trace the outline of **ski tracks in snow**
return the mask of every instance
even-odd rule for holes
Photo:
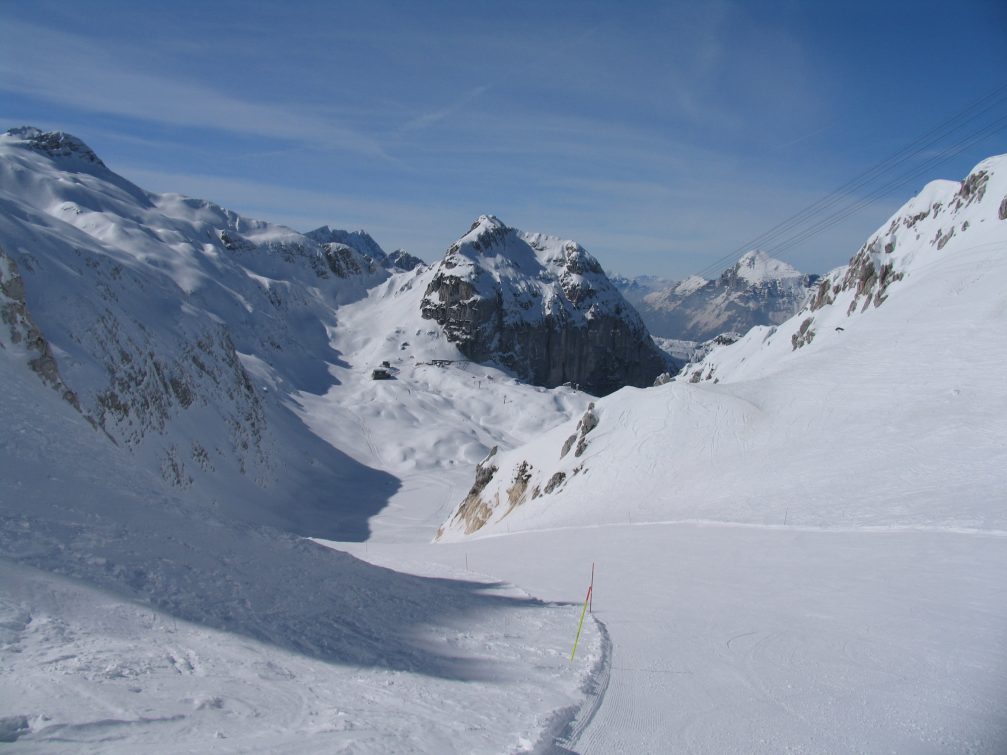
[[[580,708],[575,710],[562,731],[554,740],[555,747],[562,751],[574,751],[585,731],[591,723],[602,704],[610,682],[612,662],[612,642],[605,624],[592,614],[591,618],[601,638],[600,655],[582,689],[587,697]]]

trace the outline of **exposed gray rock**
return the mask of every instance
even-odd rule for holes
[[[61,375],[50,345],[30,314],[26,303],[24,283],[15,262],[0,247],[0,322],[6,326],[7,333],[0,332],[0,349],[7,349],[3,341],[8,338],[11,345],[24,347],[28,354],[28,366],[45,383],[61,394],[77,411],[82,411],[78,397],[65,383]]]
[[[462,523],[466,533],[471,533],[481,528],[489,518],[497,501],[491,504],[483,500],[482,493],[498,470],[494,460],[499,448],[495,445],[489,453],[476,467],[474,483],[466,497],[457,509],[452,521]],[[436,532],[438,539],[443,532],[443,527]]]
[[[422,302],[422,316],[440,323],[447,337],[472,361],[500,363],[532,384],[553,387],[569,382],[591,393],[603,395],[627,385],[648,387],[659,374],[674,368],[654,344],[638,314],[609,282],[599,263],[578,244],[538,234],[527,234],[508,227],[490,215],[479,218],[467,235],[451,246],[436,268]]]
[[[400,249],[397,249],[387,256],[385,267],[392,268],[406,271],[410,271],[424,264],[423,260]]]

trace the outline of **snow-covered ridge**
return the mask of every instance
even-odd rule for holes
[[[0,141],[16,143],[18,142],[51,158],[73,158],[83,163],[103,168],[107,168],[97,155],[84,142],[76,137],[61,131],[53,132],[44,132],[37,128],[26,126],[10,129],[0,136]],[[69,161],[63,161],[64,167]]]
[[[639,316],[608,279],[597,260],[576,242],[538,233],[527,233],[509,227],[493,215],[479,216],[468,232],[450,247],[435,268],[422,303],[423,316],[440,323],[446,336],[474,361],[501,363],[536,385],[555,386],[570,381],[592,392],[605,393],[627,384],[648,385],[669,366],[651,340]]]
[[[473,534],[605,523],[685,520],[840,527],[905,527],[1007,530],[1007,512],[991,503],[1007,485],[1007,397],[1000,368],[1007,360],[1006,341],[992,337],[1007,328],[1001,289],[1007,272],[1007,155],[981,162],[963,182],[933,182],[872,235],[847,266],[824,277],[813,298],[802,311],[777,327],[757,327],[735,342],[715,347],[701,362],[688,366],[674,382],[648,391],[625,390],[596,402],[584,415],[519,448],[491,455],[479,465],[472,490],[441,530],[442,540]]]

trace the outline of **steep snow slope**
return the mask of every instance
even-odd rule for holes
[[[787,263],[773,258],[758,249],[745,254],[714,281],[695,276],[647,291],[642,287],[634,292],[633,301],[650,331],[657,336],[682,340],[705,341],[725,332],[745,333],[754,326],[779,324],[794,314],[805,302],[819,276],[803,274]]]
[[[578,244],[550,236],[522,232],[508,227],[494,216],[480,216],[465,235],[450,247],[436,267],[421,304],[423,316],[441,325],[447,338],[467,357],[479,362],[495,362],[511,369],[530,383],[551,387],[570,382],[596,394],[606,394],[624,385],[648,386],[659,374],[674,369],[660,350],[655,346],[638,315],[610,282],[598,262]]]
[[[492,532],[505,520],[511,530],[591,523],[693,519],[829,527],[898,526],[1007,530],[1007,509],[997,503],[1007,483],[1007,395],[999,368],[1007,361],[1003,340],[995,337],[1007,324],[1001,283],[1007,276],[1007,226],[1001,206],[1007,191],[1005,158],[994,158],[979,165],[965,181],[932,183],[879,230],[845,268],[827,277],[807,309],[777,328],[756,328],[736,344],[719,348],[670,384],[648,391],[628,389],[598,402],[592,411],[523,447],[484,462],[479,483],[447,528],[447,538],[488,525]]]

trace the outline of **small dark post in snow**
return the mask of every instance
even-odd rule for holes
[[[594,581],[595,563],[592,561],[591,580],[590,587],[588,595],[589,595],[589,612],[593,614],[593,587]]]

